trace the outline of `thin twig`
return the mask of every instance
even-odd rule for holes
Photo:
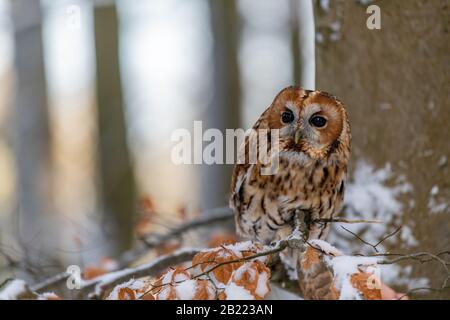
[[[123,269],[138,257],[150,249],[155,248],[163,244],[172,238],[178,237],[184,233],[194,229],[212,224],[229,220],[233,218],[233,212],[227,207],[222,207],[209,210],[201,213],[201,217],[185,223],[173,229],[165,235],[147,235],[148,238],[154,237],[146,241],[144,246],[139,246],[124,253],[119,260],[119,269]],[[62,272],[32,286],[35,292],[41,292],[46,291],[55,287],[67,280],[70,275],[66,272]]]
[[[225,265],[253,260],[259,257],[266,256],[280,252],[286,248],[288,247],[288,241],[286,240],[281,240],[283,241],[279,241],[277,245],[273,248],[269,250],[258,253],[245,257],[226,261],[219,263],[207,270],[203,272],[192,277],[192,279],[196,279],[201,277],[207,275],[217,269]]]
[[[150,249],[153,249],[164,244],[171,239],[180,237],[182,235],[187,232],[201,227],[208,226],[213,224],[230,220],[233,218],[233,213],[231,209],[227,207],[221,207],[202,212],[200,217],[184,223],[174,228],[170,231],[164,234],[151,234],[145,235],[139,238],[144,244],[124,253],[121,258],[119,264],[122,266],[127,266],[138,257]]]
[[[83,296],[88,293],[88,297],[95,299],[103,297],[107,291],[115,286],[132,278],[139,278],[149,276],[155,276],[169,267],[173,266],[192,259],[195,255],[201,251],[200,249],[181,249],[169,255],[162,256],[151,262],[137,267],[123,270],[104,275],[86,282],[81,287],[80,292]]]
[[[384,237],[378,242],[374,245],[375,250],[376,248],[376,247],[382,243],[386,240],[388,239],[396,234],[401,230],[402,226],[399,226],[398,228],[391,233]]]
[[[363,243],[369,246],[377,253],[379,253],[378,249],[377,248],[379,245],[388,239],[393,236],[399,231],[401,230],[402,226],[398,227],[396,230],[382,238],[382,239],[375,244],[373,244],[365,240],[361,237],[355,233],[348,229],[343,226],[340,227],[350,234],[351,234]]]
[[[320,219],[315,219],[311,220],[311,222],[316,223],[342,223],[351,224],[368,223],[375,224],[373,223],[380,224],[384,222],[380,220],[375,220],[355,219],[335,218],[325,219],[327,218],[322,218]]]
[[[427,252],[419,252],[417,253],[400,255],[397,258],[389,260],[382,260],[377,263],[380,264],[392,264],[405,260],[411,259],[420,261],[424,261],[419,258],[426,256],[440,263],[444,268],[446,270],[448,275],[450,275],[450,272],[448,266],[450,263],[442,259],[437,255]],[[386,256],[390,254],[376,254],[379,256],[385,255]]]
[[[241,258],[226,261],[219,263],[205,271],[190,278],[193,279],[197,279],[203,276],[210,277],[210,273],[217,269],[226,265],[235,263],[239,263],[252,260],[262,256],[266,256],[277,253],[283,250],[289,246],[289,240],[280,240],[275,244],[273,248],[259,253]],[[180,281],[175,281],[168,283],[164,283],[157,285],[151,285],[151,289],[144,293],[144,295],[155,289],[166,286],[170,286],[184,282],[186,280],[178,280]],[[190,268],[184,269],[186,270]],[[204,262],[207,263],[209,262]],[[200,263],[203,264],[205,263]]]
[[[207,225],[228,220],[233,217],[233,212],[227,207],[220,207],[222,208],[217,208],[208,212],[204,212],[200,218],[183,223],[176,227],[166,234],[159,235],[151,234],[140,238],[146,244],[147,248],[153,248],[158,246],[165,242],[169,239],[174,238],[190,230],[198,228]]]
[[[365,240],[355,233],[348,229],[343,226],[340,227],[345,230],[347,232],[351,234],[356,238],[362,242],[363,243],[371,247],[378,253],[378,251],[376,247],[367,241]]]
[[[101,298],[113,287],[132,278],[137,278],[156,275],[169,267],[192,259],[194,255],[201,251],[196,249],[183,249],[168,255],[160,257],[152,262],[133,268],[125,269],[107,274],[91,280],[83,282],[79,293],[81,297]],[[188,231],[215,223],[229,220],[234,216],[229,208],[218,208],[202,214],[200,218],[181,224],[165,234],[152,234],[142,238],[144,245],[125,253],[120,260],[121,267],[127,265],[141,254],[150,249],[156,248],[171,239],[179,237]],[[381,256],[394,258],[377,261],[381,264],[393,264],[408,259],[417,260],[421,262],[437,261],[447,270],[447,277],[441,289],[425,288],[414,288],[408,292],[423,290],[436,291],[446,289],[446,284],[450,276],[449,267],[450,263],[439,256],[450,254],[450,251],[443,251],[435,254],[427,252],[420,252],[411,254],[391,253],[379,253],[376,247],[399,232],[400,227],[380,240],[375,244],[370,243],[346,228],[341,227],[364,243],[370,246],[375,250],[376,254],[370,255],[356,254],[362,256]],[[191,278],[195,279],[205,276],[209,278],[211,272],[227,264],[239,263],[278,253],[287,248],[303,250],[305,244],[323,252],[320,248],[313,246],[303,237],[291,236],[290,238],[281,240],[274,244],[267,250],[241,258],[218,263]],[[69,274],[63,272],[33,286],[32,290],[36,292],[42,292],[60,283],[68,278]],[[382,223],[382,221],[374,220],[355,220],[339,218],[331,219],[317,219],[310,222],[329,223]],[[177,282],[163,285],[173,285]]]

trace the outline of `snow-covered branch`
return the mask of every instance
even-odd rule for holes
[[[141,265],[135,268],[129,268],[113,272],[93,279],[82,284],[80,290],[83,295],[87,294],[89,298],[96,299],[104,297],[108,290],[121,283],[133,278],[138,278],[157,275],[169,267],[191,260],[201,249],[186,248],[188,249],[181,249],[171,254],[162,256],[146,264]]]
[[[433,261],[440,263],[446,273],[445,280],[439,288],[421,286],[410,290],[406,294],[424,290],[436,291],[448,289],[447,283],[450,279],[449,262],[444,257],[450,255],[450,251],[405,253],[379,252],[378,245],[399,232],[400,226],[373,245],[348,229],[350,234],[375,250],[375,254],[357,254],[349,256],[322,240],[307,240],[308,222],[331,223],[382,223],[376,220],[326,219],[319,221],[309,221],[305,213],[297,212],[296,229],[291,236],[266,246],[256,243],[245,242],[208,249],[182,249],[156,258],[152,261],[132,268],[128,266],[131,261],[135,261],[141,255],[164,244],[174,238],[178,238],[188,231],[201,227],[208,227],[215,223],[226,221],[232,218],[232,212],[226,208],[219,208],[197,219],[180,224],[164,234],[149,234],[144,236],[139,250],[135,249],[125,253],[118,264],[118,268],[108,273],[81,282],[80,288],[75,290],[77,298],[103,299],[108,296],[118,298],[122,296],[138,298],[143,296],[160,299],[167,299],[177,297],[201,297],[211,299],[236,297],[255,298],[264,298],[268,291],[264,289],[260,295],[241,279],[243,275],[248,273],[249,279],[255,274],[261,274],[262,280],[253,284],[266,287],[270,278],[269,268],[277,255],[285,254],[288,250],[299,258],[298,262],[299,282],[305,298],[362,298],[366,299],[381,298],[380,288],[369,289],[368,280],[372,281],[373,269],[378,266],[398,263],[408,259],[425,263]],[[71,276],[64,272],[31,286],[20,280],[15,280],[5,286],[1,292],[0,297],[4,299],[38,298],[47,297],[43,293],[57,287]],[[311,287],[316,271],[322,268],[330,275],[328,291],[319,296]],[[162,275],[156,284],[153,280],[145,285],[140,284],[140,294],[132,294],[136,279],[153,279],[169,268],[167,276]],[[185,262],[191,261],[191,266],[181,267]],[[193,287],[202,289],[202,295],[198,290],[193,293]],[[189,287],[189,294],[185,295],[184,287]]]

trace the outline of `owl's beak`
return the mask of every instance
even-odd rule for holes
[[[295,133],[295,144],[298,144],[301,138],[301,131],[299,130],[298,129]]]

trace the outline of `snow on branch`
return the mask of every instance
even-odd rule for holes
[[[169,255],[162,256],[146,264],[144,264],[135,268],[129,268],[113,272],[93,279],[82,284],[81,287],[80,292],[85,294],[88,293],[89,298],[102,298],[106,291],[123,282],[132,278],[139,278],[149,276],[155,276],[171,266],[176,265],[191,259],[201,250],[199,249],[186,248],[188,249],[181,249]]]
[[[348,256],[325,241],[314,239],[309,241],[307,234],[308,227],[307,218],[304,213],[298,212],[295,231],[291,236],[268,245],[248,241],[220,246],[210,249],[180,249],[133,268],[123,267],[126,261],[136,260],[142,254],[157,248],[173,238],[177,238],[191,230],[231,219],[233,214],[226,208],[218,208],[207,216],[180,224],[165,234],[147,234],[142,239],[147,251],[135,250],[125,253],[117,268],[111,272],[81,281],[80,288],[75,291],[76,298],[85,299],[140,299],[144,300],[163,299],[265,299],[270,291],[271,266],[279,253],[293,252],[297,259],[298,280],[304,298],[313,299],[382,299],[383,286],[378,270],[381,265],[395,264],[405,260],[411,260],[423,263],[434,261],[441,265],[446,275],[443,283],[439,288],[417,287],[400,296],[401,298],[414,292],[423,290],[438,291],[448,289],[448,282],[450,278],[449,263],[444,257],[450,254],[450,250],[436,253],[422,252],[405,254],[399,253],[379,252],[378,246],[384,241],[398,233],[399,228],[385,236],[375,244],[366,241],[356,234],[350,231],[353,236],[374,249],[375,254],[357,254]],[[0,299],[55,299],[60,298],[53,293],[45,292],[68,280],[69,274],[63,272],[30,287],[21,280],[14,280],[4,286],[0,293]],[[325,219],[318,223],[382,223],[374,220]],[[324,279],[328,281],[324,288]]]

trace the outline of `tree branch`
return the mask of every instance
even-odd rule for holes
[[[146,237],[142,238],[144,244],[143,246],[139,246],[124,253],[119,260],[120,269],[128,266],[133,261],[150,249],[152,249],[164,244],[170,239],[181,236],[184,233],[194,229],[233,219],[233,211],[227,207],[219,207],[202,213],[200,218],[184,223],[174,228],[168,233],[160,235],[151,234]],[[62,272],[32,286],[32,290],[38,292],[43,292],[53,288],[65,281],[71,275],[66,272]]]
[[[130,268],[106,274],[83,283],[80,289],[81,296],[87,296],[92,299],[98,299],[104,297],[107,292],[115,286],[132,278],[139,278],[147,276],[155,276],[170,267],[192,259],[197,253],[201,251],[200,249],[181,249],[171,254],[162,256],[151,262],[139,266],[135,268]]]
[[[176,238],[191,230],[221,222],[227,221],[232,219],[234,215],[231,209],[227,207],[221,207],[203,212],[202,213],[199,218],[180,224],[167,233],[163,234],[151,234],[145,235],[139,238],[144,244],[143,246],[139,246],[123,254],[120,263],[122,266],[126,266],[134,260],[140,255],[144,253],[149,249],[153,249],[162,245],[172,238]]]
[[[355,233],[348,229],[343,226],[340,227],[352,235],[363,243],[373,248],[376,253],[378,253],[379,252],[377,248],[377,246],[378,246],[389,238],[393,236],[399,231],[401,230],[402,226],[398,227],[396,230],[384,237],[374,245],[365,240]]]

